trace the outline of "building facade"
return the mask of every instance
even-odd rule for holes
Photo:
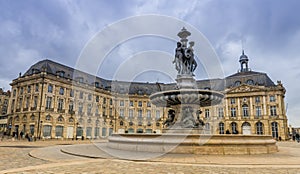
[[[6,131],[8,126],[7,123],[7,117],[8,119],[7,113],[9,101],[10,93],[10,91],[6,91],[6,93],[1,87],[0,90],[0,131],[1,133]]]
[[[114,132],[123,133],[160,133],[164,127],[163,123],[167,118],[169,107],[157,107],[151,104],[149,97],[152,93],[176,88],[176,84],[125,82],[107,80],[74,69],[50,60],[44,60],[32,65],[25,74],[12,81],[11,96],[9,100],[8,121],[8,130],[10,134],[28,133],[40,138],[95,138],[106,137]],[[248,67],[248,57],[243,53],[239,60],[242,67],[239,72],[223,79],[197,80],[198,88],[215,90],[223,92],[225,96],[223,103],[215,106],[201,108],[200,118],[204,121],[207,133],[223,134],[227,133],[238,134],[247,134],[270,135],[277,139],[288,140],[288,128],[284,102],[285,90],[280,81],[276,84],[264,73],[251,71]]]

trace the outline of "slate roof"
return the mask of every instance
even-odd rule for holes
[[[41,61],[40,61],[30,67],[24,75],[25,76],[40,72],[45,71],[49,74],[58,75],[56,74],[62,71],[65,73],[64,78],[75,79],[75,80],[79,77],[83,78],[83,83],[87,83],[92,85],[96,82],[99,82],[99,87],[113,92],[134,94],[143,95],[149,95],[155,92],[169,90],[177,88],[175,83],[163,84],[165,83],[155,83],[133,82],[127,82],[121,81],[109,80],[92,75],[58,63],[51,60],[46,59]],[[251,71],[245,72],[239,72],[224,78],[225,79],[213,79],[197,80],[197,85],[199,89],[209,89],[219,91],[224,91],[225,88],[229,88],[235,85],[236,81],[240,81],[242,83],[246,83],[249,79],[253,80],[254,84],[268,86],[275,86],[272,80],[264,73],[257,72]]]

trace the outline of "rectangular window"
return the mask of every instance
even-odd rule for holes
[[[210,110],[209,109],[205,109],[205,118],[209,118],[210,116]]]
[[[275,102],[276,100],[274,95],[271,95],[270,98],[270,102]]]
[[[235,104],[235,98],[230,98],[230,102],[231,104]]]
[[[38,102],[38,96],[34,96],[34,100],[33,105],[34,108],[37,108]]]
[[[83,104],[81,103],[79,103],[78,108],[78,113],[81,114],[83,113]]]
[[[39,84],[35,84],[35,92],[38,92],[39,90]]]
[[[64,89],[65,88],[61,87],[59,93],[60,95],[64,95]]]
[[[124,109],[120,109],[120,117],[124,118]]]
[[[14,110],[15,100],[13,98],[11,106],[11,111],[13,114]]]
[[[79,97],[81,99],[83,99],[83,92],[81,90]]]
[[[224,117],[224,113],[223,108],[218,108],[218,116],[221,117],[219,118]]]
[[[260,117],[261,115],[261,106],[256,106],[256,117]]]
[[[132,107],[134,106],[132,99],[129,103],[129,106]]]
[[[110,105],[113,105],[113,100],[111,98],[109,101]]]
[[[26,100],[25,108],[29,108],[30,102],[30,97],[27,97]]]
[[[48,86],[48,93],[52,93],[53,91],[53,87],[50,83]]]
[[[156,118],[155,116],[156,120],[158,120],[160,119],[160,111],[158,109],[156,112]]]
[[[88,94],[88,100],[91,101],[92,99],[92,95],[90,94]]]
[[[138,107],[142,107],[142,101],[138,101]]]
[[[87,114],[90,115],[92,111],[92,104],[88,104],[87,107]]]
[[[70,97],[74,97],[74,90],[71,89],[70,92]]]
[[[142,119],[142,110],[140,108],[138,111],[138,119]]]
[[[47,97],[46,100],[46,109],[50,109],[52,105],[52,97]]]
[[[120,100],[120,106],[123,107],[124,105],[124,100]]]
[[[23,106],[22,105],[23,99],[21,98],[19,98],[18,110],[19,109]]]
[[[231,117],[236,117],[236,108],[231,108]]]
[[[95,115],[98,116],[99,114],[99,110],[97,106],[95,110]]]
[[[260,103],[260,97],[258,95],[256,98],[255,96],[255,101],[256,103]]]
[[[249,115],[248,109],[248,105],[243,105],[242,109],[243,111],[243,115],[244,117],[248,117]]]
[[[147,103],[147,107],[151,107],[151,102],[149,100]]]
[[[59,99],[58,102],[58,111],[64,110],[63,109],[64,100],[63,99]]]
[[[99,96],[96,96],[96,102],[99,102]]]
[[[129,119],[133,119],[133,110],[131,108],[129,111]]]
[[[109,108],[109,116],[110,116],[114,115],[112,113],[112,108]]]
[[[151,110],[147,110],[147,120],[151,120]]]
[[[106,98],[103,98],[103,104],[106,104]]]
[[[31,86],[28,86],[27,89],[27,93],[31,93]]]
[[[270,106],[270,115],[272,116],[276,116],[277,115],[276,110],[276,106]]]
[[[75,102],[71,101],[69,103],[69,112],[75,111],[74,110],[74,103]]]
[[[21,87],[20,90],[20,95],[24,94],[23,93],[23,87]]]

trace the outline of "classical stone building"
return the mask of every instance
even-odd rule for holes
[[[0,89],[0,132],[5,132],[8,126],[7,123],[7,112],[9,100],[10,95],[10,91],[6,91],[5,93],[1,87]]]
[[[106,137],[113,132],[126,133],[161,133],[164,121],[167,117],[169,108],[165,107],[158,108],[150,104],[149,97],[152,93],[176,88],[175,84],[124,82],[107,80],[82,72],[50,60],[43,60],[31,66],[25,74],[12,81],[12,92],[9,104],[8,125],[12,125],[9,129],[10,134],[22,132],[32,134],[37,137],[46,138],[93,138]],[[265,73],[251,71],[248,67],[248,57],[243,53],[240,59],[241,68],[239,72],[223,79],[197,80],[197,87],[203,89],[210,89],[220,91],[225,94],[224,102],[218,106],[201,108],[200,116],[208,133],[258,134],[271,135],[275,138],[288,139],[288,127],[284,101],[285,89],[279,81],[276,85]]]

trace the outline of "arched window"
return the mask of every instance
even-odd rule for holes
[[[233,122],[231,124],[231,130],[232,134],[238,134],[237,127],[237,123]]]
[[[47,121],[51,121],[51,116],[49,115],[47,115],[45,119]]]
[[[249,81],[248,79],[246,83],[249,85],[254,85],[254,81],[251,79],[249,79]]]
[[[224,134],[225,133],[224,128],[224,124],[225,123],[221,122],[219,124],[219,134]]]
[[[69,120],[70,123],[74,122],[74,118],[72,117],[70,117]]]
[[[63,137],[63,126],[56,126],[55,129],[55,136],[58,138]]]
[[[243,117],[249,117],[249,109],[247,104],[244,104],[242,107],[243,113]]]
[[[63,122],[64,120],[64,119],[61,114],[57,119],[58,122]]]
[[[240,86],[241,85],[241,81],[236,81],[234,85],[236,86]]]
[[[250,123],[246,122],[245,121],[242,125],[242,131],[243,135],[251,135],[251,127]]]
[[[19,116],[16,116],[15,119],[16,122],[20,121],[19,120]]]
[[[124,124],[122,120],[120,122],[120,126],[123,126]]]
[[[27,120],[27,116],[25,114],[22,119],[23,122],[26,122]]]
[[[92,121],[90,117],[87,121],[87,123],[91,123]]]
[[[264,133],[264,132],[263,129],[264,131],[263,127],[263,123],[259,122],[257,122],[256,125],[256,131],[257,135],[263,135]]]
[[[273,122],[271,123],[272,131],[272,137],[277,139],[278,137],[278,123],[277,122]]]
[[[96,122],[96,126],[98,126],[100,122],[97,118]]]

